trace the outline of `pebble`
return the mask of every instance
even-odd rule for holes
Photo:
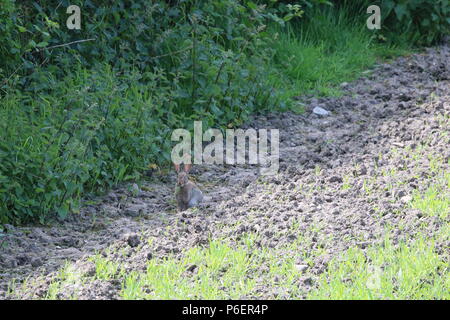
[[[329,111],[320,107],[316,107],[313,109],[313,113],[320,116],[327,116],[331,113]]]

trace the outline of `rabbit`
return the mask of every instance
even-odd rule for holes
[[[178,173],[177,183],[175,191],[175,195],[178,207],[178,211],[184,211],[189,208],[197,206],[203,201],[203,194],[201,190],[197,186],[194,182],[190,181],[188,173],[190,172],[191,164],[184,164],[184,170],[180,171],[180,165],[174,164],[176,172]]]

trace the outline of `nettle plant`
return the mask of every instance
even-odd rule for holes
[[[283,107],[265,76],[266,68],[273,55],[265,25],[277,19],[276,12],[267,10],[264,6],[248,6],[237,0],[198,1],[190,0],[168,1],[57,0],[18,2],[11,0],[0,0],[6,13],[0,13],[6,23],[0,27],[7,35],[0,33],[1,71],[6,81],[0,85],[0,223],[11,222],[45,221],[56,213],[62,219],[79,207],[81,197],[91,192],[102,192],[123,181],[139,178],[150,165],[169,163],[171,146],[170,133],[174,128],[187,128],[196,120],[202,120],[205,127],[237,127],[252,113]],[[78,5],[81,9],[81,30],[67,30],[68,5]],[[96,40],[50,50],[45,48],[92,37]],[[292,7],[293,14],[299,14],[299,7]]]

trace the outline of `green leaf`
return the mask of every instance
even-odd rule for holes
[[[406,16],[407,16],[408,11],[406,5],[407,4],[396,4],[398,5],[394,9],[398,19],[401,20]]]
[[[257,9],[257,5],[253,2],[252,1],[248,1],[247,4],[247,6],[251,9],[255,10]]]
[[[66,218],[69,212],[68,208],[65,206],[59,207],[57,211],[59,218],[64,219]]]
[[[291,13],[287,14],[287,15],[283,17],[283,20],[286,22],[290,21],[294,16],[292,13]]]
[[[36,47],[43,48],[47,46],[48,44],[48,42],[39,42],[36,46]]]

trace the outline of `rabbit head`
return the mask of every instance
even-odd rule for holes
[[[189,181],[189,176],[188,174],[190,170],[191,166],[191,164],[185,164],[183,170],[181,170],[180,165],[176,165],[175,163],[175,167],[177,174],[178,172],[177,185],[182,186],[186,185]]]

